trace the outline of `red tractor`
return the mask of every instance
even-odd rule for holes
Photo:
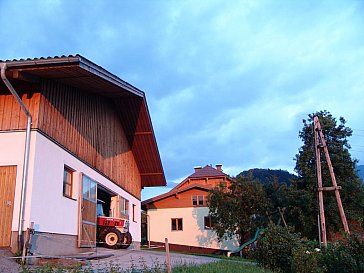
[[[102,204],[98,200],[97,207],[97,238],[98,242],[102,244],[105,247],[114,249],[119,248],[123,248],[125,249],[129,247],[132,242],[132,237],[129,231],[129,220],[125,219],[112,217],[104,216]]]

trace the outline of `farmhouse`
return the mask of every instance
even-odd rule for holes
[[[166,193],[144,201],[142,203],[142,208],[147,212],[147,232],[150,243],[154,245],[163,245],[167,237],[172,250],[181,251],[207,253],[223,253],[236,248],[240,243],[235,239],[218,241],[216,234],[212,229],[212,223],[211,219],[208,215],[209,209],[206,202],[209,190],[220,183],[231,183],[232,179],[222,171],[222,165],[218,164],[215,168],[209,165],[202,168],[196,167],[194,173],[189,176],[170,191]]]
[[[10,247],[13,252],[17,251],[22,242],[26,230],[33,223],[36,232],[32,241],[33,254],[62,255],[85,251],[96,245],[97,213],[97,204],[99,200],[106,216],[119,217],[129,220],[129,231],[137,248],[141,240],[140,228],[141,192],[142,187],[161,186],[166,184],[164,173],[146,101],[145,93],[83,57],[79,55],[68,56],[0,61],[1,68],[0,99],[0,247]]]

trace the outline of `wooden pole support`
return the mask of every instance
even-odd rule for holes
[[[34,228],[34,222],[31,222],[30,228],[27,229],[26,238],[25,237],[22,253],[22,264],[24,265],[26,262],[26,257],[28,256],[28,252],[30,248],[31,244],[30,243]]]
[[[165,238],[165,242],[166,256],[167,272],[167,273],[171,273],[171,263],[170,256],[169,247],[168,238]]]

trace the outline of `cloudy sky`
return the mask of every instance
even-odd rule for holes
[[[307,114],[326,109],[336,117],[343,116],[355,133],[349,142],[352,146],[352,156],[364,164],[364,1],[357,0],[337,1],[285,1],[281,0],[221,1],[208,0],[178,1],[157,0],[131,1],[119,1],[0,0],[0,59],[7,59],[76,54],[80,54],[146,92],[148,103],[167,180],[170,187],[192,173],[194,166],[221,163],[225,172],[233,176],[244,170],[255,168],[285,169],[292,172],[295,164],[293,159],[301,144],[298,133]],[[143,199],[164,192],[169,188],[143,189]]]

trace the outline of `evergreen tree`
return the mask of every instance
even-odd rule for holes
[[[296,163],[295,170],[298,175],[298,179],[294,182],[288,197],[289,201],[289,217],[295,222],[296,230],[309,237],[317,237],[317,215],[318,211],[317,190],[317,182],[313,121],[314,115],[318,116],[327,145],[336,179],[338,185],[342,187],[340,193],[345,212],[349,223],[355,221],[363,225],[364,197],[364,189],[356,172],[356,160],[352,159],[349,151],[350,147],[348,139],[352,134],[352,130],[345,126],[346,120],[340,116],[339,123],[328,111],[321,111],[309,116],[308,120],[303,120],[303,127],[298,136],[302,139],[303,145],[296,156]],[[326,224],[329,233],[334,233],[343,230],[334,192],[324,192],[324,200]],[[332,186],[330,174],[324,154],[321,154],[321,161],[323,186]]]

